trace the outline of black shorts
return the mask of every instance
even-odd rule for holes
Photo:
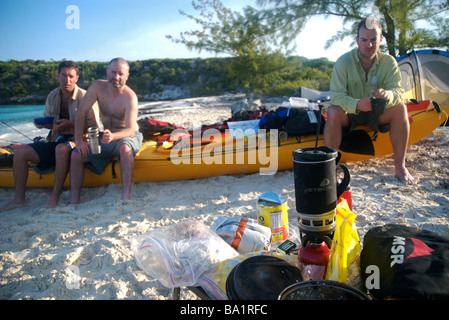
[[[351,125],[343,129],[343,135],[349,134],[353,129],[359,125],[365,125],[371,127],[374,131],[383,133],[388,132],[390,128],[390,124],[383,125],[379,125],[378,120],[379,115],[372,111],[368,112],[360,112],[357,114],[348,114],[348,116],[351,121]]]
[[[55,157],[55,151],[57,144],[64,143],[68,144],[69,140],[73,135],[62,135],[54,142],[36,142],[28,145],[35,150],[39,157],[39,162],[34,167],[36,172],[41,173],[46,173],[50,172],[54,170],[56,164]]]

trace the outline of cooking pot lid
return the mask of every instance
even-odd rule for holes
[[[332,159],[336,159],[338,156],[338,150],[330,148],[323,146],[316,148],[302,148],[293,150],[293,156],[294,160],[301,161],[323,161]]]
[[[271,256],[255,256],[245,260],[233,268],[228,277],[226,283],[226,292],[230,300],[274,300],[278,299],[280,293],[287,287],[303,280],[300,270],[287,262],[279,258]]]

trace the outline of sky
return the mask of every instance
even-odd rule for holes
[[[190,51],[182,44],[177,44],[166,38],[166,34],[179,37],[180,32],[200,28],[192,20],[180,14],[179,8],[190,14],[197,15],[189,0],[14,0],[0,0],[0,60],[60,60],[65,59],[77,61],[108,61],[119,56],[131,61],[151,59],[205,58],[216,56],[213,53]],[[324,43],[342,27],[339,18],[312,18],[297,39],[297,50],[294,54],[311,59],[325,57],[334,62],[342,54],[351,49],[354,39],[335,44],[328,50],[324,49]],[[224,6],[240,12],[247,4],[257,8],[256,0],[221,0]]]

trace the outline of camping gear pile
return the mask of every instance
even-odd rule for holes
[[[370,229],[364,237],[363,246],[360,242],[355,223],[355,215],[344,200],[336,206],[336,224],[330,249],[324,241],[320,243],[310,242],[305,246],[295,239],[284,241],[272,242],[269,236],[271,230],[251,219],[219,217],[211,228],[198,221],[184,221],[175,225],[163,227],[132,238],[132,246],[138,266],[165,286],[179,292],[180,288],[187,287],[204,299],[231,300],[314,300],[449,299],[449,239],[429,231],[398,225],[383,225]]]
[[[349,185],[350,175],[345,166],[343,181],[337,184],[335,149],[317,149],[311,150],[296,150],[294,154],[296,208],[299,224],[300,238],[279,237],[274,240],[275,231],[281,224],[283,197],[271,192],[264,194],[257,200],[256,207],[261,203],[276,210],[267,212],[271,215],[271,224],[263,225],[264,221],[251,219],[219,217],[211,228],[198,221],[184,221],[172,226],[166,226],[132,238],[132,247],[139,267],[158,280],[165,286],[179,291],[180,287],[187,287],[202,298],[224,300],[357,300],[380,299],[449,299],[449,239],[428,231],[397,225],[385,225],[370,229],[364,238],[363,247],[360,242],[355,222],[356,216],[350,208],[346,199],[340,197]],[[306,161],[297,155],[304,152],[323,153],[327,159],[309,157]],[[319,201],[309,192],[318,192]],[[323,162],[328,164],[329,168],[323,168]],[[302,171],[311,173],[309,178]],[[303,194],[304,190],[309,194],[306,198]]]

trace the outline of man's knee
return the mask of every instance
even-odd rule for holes
[[[404,103],[400,102],[394,106],[387,109],[386,110],[378,119],[379,124],[384,124],[407,121],[408,123],[408,114],[406,105]]]
[[[406,105],[402,102],[401,102],[397,104],[391,108],[394,112],[400,113],[403,114],[407,114],[407,109]]]
[[[37,153],[32,147],[28,145],[25,145],[15,150],[14,155],[14,160],[20,161],[24,160],[25,161],[39,162],[39,157]]]
[[[344,119],[347,115],[345,111],[339,106],[333,105],[332,105],[328,107],[327,114],[327,119],[334,120],[340,120]]]
[[[338,125],[339,127],[349,126],[349,119],[347,114],[340,106],[332,105],[328,107],[326,124]]]
[[[119,148],[119,152],[121,157],[126,155],[134,157],[133,151],[132,149],[128,144],[124,143],[122,144],[121,144]]]
[[[85,158],[78,152],[72,152],[71,155],[71,161],[74,162],[84,162],[85,160]]]
[[[64,157],[68,156],[71,150],[66,144],[62,143],[61,143],[57,145],[55,149],[55,154],[57,158],[60,157]]]

